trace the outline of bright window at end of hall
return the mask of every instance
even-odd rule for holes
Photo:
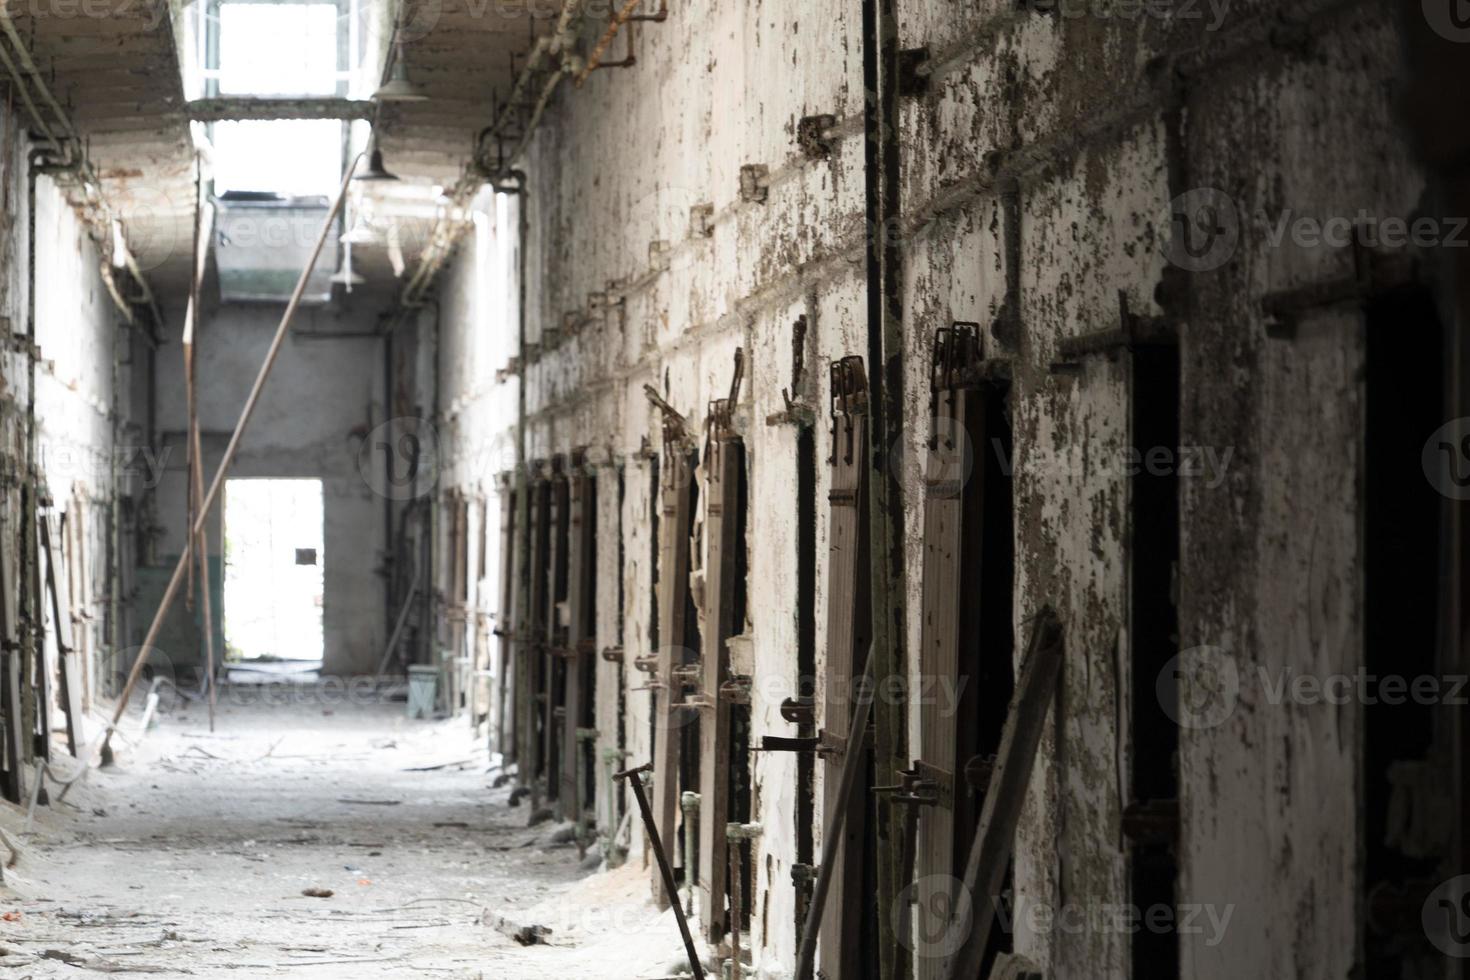
[[[226,2],[219,7],[219,91],[221,95],[266,96],[331,96],[339,93],[338,5],[321,3],[289,4]]]
[[[216,123],[213,138],[215,153],[214,176],[216,194],[232,191],[273,192],[284,196],[333,195],[341,181],[343,148],[343,125],[337,120],[291,120],[287,121],[241,121]]]

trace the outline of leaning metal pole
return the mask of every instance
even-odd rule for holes
[[[688,960],[693,976],[698,980],[704,980],[705,975],[682,907],[679,903],[676,883],[662,842],[659,836],[656,821],[641,778],[644,773],[653,771],[653,764],[649,764],[614,774],[614,780],[626,780],[631,783],[660,872],[684,943]],[[656,778],[670,778],[665,775],[656,775]]]
[[[325,220],[310,257],[300,276],[208,490],[197,511],[191,536],[198,536],[217,497],[240,444],[244,432],[261,396],[265,383],[282,347],[292,320],[332,227],[340,213],[354,173],[362,158],[360,153],[347,168],[340,190]],[[125,711],[148,656],[185,575],[189,556],[181,555],[127,679],[108,729],[101,742],[99,751],[105,763],[110,755],[110,739]],[[91,765],[90,757],[84,764]]]

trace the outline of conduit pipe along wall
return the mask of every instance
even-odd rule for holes
[[[67,153],[33,147],[27,155],[27,244],[26,248],[27,278],[26,303],[27,381],[25,420],[25,469],[21,485],[21,561],[19,617],[23,626],[21,680],[23,708],[20,721],[22,732],[34,730],[35,699],[30,695],[35,683],[36,655],[43,615],[40,596],[37,528],[40,470],[37,422],[37,388],[39,353],[37,345],[37,181],[41,175],[69,172],[75,165]],[[26,754],[29,759],[35,755],[27,740]]]
[[[528,318],[528,254],[527,241],[529,226],[527,175],[522,170],[512,170],[510,176],[515,182],[514,188],[502,192],[515,195],[517,211],[517,242],[518,280],[516,372],[517,388],[514,461],[515,471],[513,482],[516,509],[513,529],[516,536],[513,553],[524,556],[529,555],[531,546],[529,483],[527,459],[527,366],[525,354]],[[528,616],[530,589],[530,561],[512,562],[512,574],[518,574],[520,579],[515,590],[518,606],[512,613],[511,628],[513,632],[521,629]],[[514,650],[519,654],[524,645],[515,638]],[[519,677],[521,668],[514,667],[514,675]],[[521,745],[517,739],[517,753]]]
[[[406,576],[398,575],[392,564],[400,553],[397,543],[403,540],[412,504],[404,506],[401,521],[395,521],[395,501],[386,494],[384,501],[385,597],[385,627],[390,638],[395,634],[399,612],[422,582],[430,583],[432,578],[419,569]],[[430,322],[435,351],[438,347],[442,308],[437,297],[422,297],[410,305],[404,305],[383,315],[388,324],[370,335],[378,337],[383,345],[383,391],[385,424],[397,417],[394,400],[396,371],[394,336],[410,317],[415,318],[415,330],[420,343],[419,357],[423,356],[423,310],[432,308],[433,316]],[[427,554],[418,556],[425,569],[434,568],[435,538],[434,533],[425,533],[423,547]],[[385,452],[383,461],[385,486],[391,486],[395,481],[393,452]],[[439,391],[435,384],[429,414],[436,428],[441,424],[438,401]],[[432,622],[433,589],[425,587],[424,622]],[[402,583],[410,593],[400,599],[395,593],[395,585]],[[426,529],[432,529],[435,516],[431,513]],[[430,494],[427,499],[431,508],[437,506]]]
[[[105,197],[99,180],[83,150],[84,144],[71,118],[55,98],[18,32],[7,9],[0,3],[0,26],[13,48],[14,56],[0,42],[0,60],[10,76],[34,125],[50,144],[52,156],[67,158],[69,165],[61,172],[72,173],[82,187],[89,206],[85,219],[92,227],[105,255],[110,253],[114,247],[112,231],[114,223],[120,220],[113,212]],[[140,290],[152,317],[150,328],[146,335],[149,343],[156,348],[158,342],[157,331],[163,320],[155,295],[131,251],[124,244],[121,257]],[[130,325],[135,324],[133,311],[116,286],[110,266],[105,260],[102,264],[104,282],[116,306]],[[44,102],[63,132],[60,139],[42,115],[31,87]]]
[[[449,197],[450,202],[436,224],[429,243],[401,295],[401,306],[409,307],[419,304],[469,223],[456,219],[486,182],[512,177],[517,172],[508,169],[525,151],[560,83],[582,70],[583,61],[575,52],[577,29],[589,0],[565,0],[553,31],[537,40],[506,102],[498,108],[496,118],[477,138],[471,160]],[[508,155],[498,149],[494,161],[488,159],[488,142],[502,138],[519,116],[515,110],[529,94],[536,76],[549,73],[523,126],[519,140]]]
[[[863,0],[863,66],[865,89],[865,169],[867,224],[867,330],[870,394],[870,491],[868,499],[871,542],[872,678],[881,689],[894,677],[905,680],[906,596],[904,569],[904,493],[902,468],[893,464],[893,449],[904,445],[903,247],[899,236],[888,232],[901,227],[900,120],[898,89],[900,54],[896,0]],[[897,845],[901,837],[887,796],[877,801],[877,875],[880,972],[884,980],[907,975],[907,964],[900,964],[894,912],[900,889]],[[880,699],[874,707],[874,785],[896,785],[899,770],[905,767],[906,722],[903,699]]]

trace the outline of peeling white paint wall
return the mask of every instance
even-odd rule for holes
[[[929,416],[927,369],[934,331],[957,320],[982,323],[987,353],[1013,360],[1018,625],[1049,601],[1067,621],[1067,663],[1017,839],[1016,882],[1024,901],[1099,910],[1130,900],[1119,820],[1128,801],[1128,482],[1111,463],[1130,445],[1128,362],[1097,357],[1073,375],[1051,371],[1059,339],[1118,327],[1120,290],[1135,313],[1161,314],[1172,196],[1191,187],[1219,187],[1239,204],[1246,236],[1224,269],[1184,277],[1182,443],[1232,454],[1222,481],[1182,478],[1181,645],[1221,645],[1243,661],[1351,670],[1361,656],[1357,545],[1361,339],[1349,309],[1308,321],[1297,343],[1266,339],[1261,294],[1350,270],[1348,250],[1273,248],[1256,213],[1410,215],[1422,186],[1390,114],[1397,45],[1387,13],[1369,5],[1243,2],[1199,9],[1201,19],[1045,14],[999,1],[904,0],[900,5],[903,46],[931,49],[929,92],[903,104],[907,455],[922,461]],[[866,350],[861,38],[857,0],[781,5],[712,0],[696,9],[673,3],[667,23],[639,25],[634,69],[600,72],[583,89],[562,91],[529,150],[527,453],[533,459],[595,446],[622,460],[622,557],[611,565],[610,469],[601,470],[599,646],[621,641],[626,665],[649,653],[651,475],[639,449],[659,443],[658,419],[640,389],[650,383],[697,424],[727,388],[735,346],[749,358],[739,412],[750,470],[750,623],[757,687],[752,736],[788,734],[770,678],[795,678],[796,478],[793,430],[765,425],[790,385],[790,327],[799,314],[809,318],[805,400],[824,415],[829,361]],[[1178,901],[1235,908],[1224,942],[1182,936],[1183,977],[1346,977],[1355,961],[1359,722],[1246,701],[1225,726],[1181,735],[1184,844]],[[793,967],[794,758],[769,753],[752,764],[760,838],[753,945],[761,975],[782,976]],[[1018,923],[1015,947],[1057,979],[1129,975],[1130,936],[1114,929],[1038,930]],[[1020,336],[1012,347],[988,336],[1007,292],[1002,177],[1016,179],[1020,204]],[[513,381],[480,397],[486,413],[456,419],[456,451],[469,454],[514,438]],[[909,682],[917,691],[922,502],[917,466],[906,466]],[[628,764],[648,760],[648,699],[642,675],[624,667]],[[809,162],[795,146],[797,120],[822,112],[837,116],[832,159]],[[826,467],[818,464],[817,624],[825,623]],[[607,744],[617,669],[600,663],[598,723]],[[741,166],[768,167],[766,203],[740,201]],[[1183,105],[1178,157],[1171,157],[1168,110],[1176,71]],[[449,277],[452,296],[476,289],[466,249]],[[617,568],[625,600],[619,636],[607,579]],[[445,391],[479,391],[492,381],[479,367]],[[691,208],[710,208],[709,237],[691,234]],[[818,459],[827,457],[827,426],[818,421]]]
[[[130,484],[121,471],[141,447],[115,444],[114,425],[127,406],[119,400],[130,338],[102,279],[100,250],[51,177],[40,177],[37,186],[37,249],[36,339],[40,358],[36,374],[36,434],[40,478],[50,495],[59,551],[66,566],[72,608],[88,615],[73,622],[73,641],[84,654],[78,661],[84,672],[83,704],[90,705],[92,697],[106,682],[109,669],[101,658],[111,646],[109,608],[112,599],[107,558],[112,545],[111,508],[118,492],[127,492]],[[55,657],[54,640],[48,638],[49,656]]]

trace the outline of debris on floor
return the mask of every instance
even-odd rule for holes
[[[576,851],[576,825],[543,819],[528,828],[523,811],[510,809],[511,788],[493,788],[489,753],[461,721],[410,722],[397,704],[343,707],[329,718],[295,705],[248,704],[223,706],[214,737],[167,715],[145,743],[119,753],[115,767],[93,772],[73,790],[65,806],[40,807],[28,834],[24,809],[0,803],[0,831],[21,857],[0,888],[0,976],[45,980],[97,973],[149,973],[224,978],[258,977],[395,978],[419,974],[470,980],[497,975],[528,979],[665,977],[681,946],[672,918],[650,903],[646,872],[636,859],[615,872],[592,873]]]

